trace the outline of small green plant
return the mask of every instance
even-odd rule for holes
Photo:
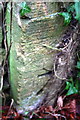
[[[77,73],[78,85],[78,91],[80,95],[80,58],[77,62],[76,69],[77,67]]]
[[[75,19],[77,19],[79,22],[80,24],[80,2],[78,0],[76,3],[76,0],[75,1],[75,6],[74,6],[76,14]]]
[[[77,63],[76,68],[80,69],[80,61],[77,61]]]
[[[76,0],[75,1],[75,3],[74,4],[67,7],[67,12],[63,12],[59,13],[58,14],[64,17],[64,25],[67,25],[71,22],[72,18],[72,17],[79,21],[80,23],[80,2],[76,2]]]
[[[25,1],[23,2],[21,2],[20,7],[21,7],[20,11],[19,11],[21,16],[23,16],[27,13],[31,12],[31,8],[27,5]]]
[[[73,78],[70,78],[70,80],[66,82],[66,85],[65,90],[69,90],[68,91],[66,95],[72,95],[70,94],[80,93],[80,80],[79,82],[80,74],[80,60],[78,61],[77,62],[77,66],[76,64],[77,71],[76,80],[74,82]]]
[[[66,82],[66,86],[65,90],[69,90],[68,91],[66,95],[70,95],[73,94],[78,93],[78,81],[77,79],[75,83],[71,77],[70,80]]]
[[[58,14],[64,17],[64,25],[68,25],[71,21],[72,16],[70,16],[72,15],[67,12],[62,12]]]

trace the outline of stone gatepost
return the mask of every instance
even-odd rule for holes
[[[27,3],[31,8],[31,13],[30,13],[26,15],[32,19],[21,19],[22,27],[19,27],[17,20],[17,15],[16,17],[17,10],[15,4],[13,5],[12,24],[12,36],[11,34],[12,40],[11,38],[12,45],[10,53],[10,76],[11,94],[18,105],[19,103],[19,108],[28,110],[34,108],[33,105],[37,106],[37,105],[44,97],[47,90],[46,88],[46,91],[43,90],[37,95],[37,92],[41,90],[46,84],[50,78],[50,74],[45,74],[49,71],[46,70],[52,70],[54,59],[54,52],[56,52],[49,48],[49,46],[54,47],[59,41],[60,37],[66,28],[64,26],[63,19],[61,16],[57,15],[57,13],[59,10],[59,8],[58,3],[52,3],[46,2],[48,3],[41,2],[37,2],[31,3]],[[8,31],[7,36],[11,36],[10,35],[10,17],[9,19],[10,13],[10,5],[8,5],[7,16],[7,26]],[[8,37],[8,44],[10,44],[10,38]]]

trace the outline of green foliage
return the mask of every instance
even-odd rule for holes
[[[78,61],[76,66],[77,70],[77,74],[78,84],[78,91],[80,95],[80,58],[79,61]]]
[[[74,12],[74,5],[75,4],[71,5],[66,8],[67,10],[67,12],[62,12],[58,14],[61,15],[64,17],[64,25],[67,25],[71,22],[72,18],[72,14],[70,14]]]
[[[70,14],[67,12],[62,12],[58,14],[61,15],[64,17],[64,25],[68,25],[70,23],[71,19],[71,14]]]
[[[64,89],[68,90],[67,94],[65,95],[69,95],[73,94],[78,93],[78,80],[76,80],[76,83],[74,83],[72,77],[69,82],[68,80],[66,83],[66,88]]]
[[[80,2],[75,2],[75,8],[74,6],[76,14],[75,19],[77,19],[80,23]]]
[[[80,61],[78,61],[77,64],[76,68],[80,69]]]
[[[6,113],[2,110],[0,110],[0,113]]]
[[[73,13],[75,9],[75,8],[74,4],[71,5],[67,7],[67,12],[69,13]]]
[[[75,1],[75,3],[74,4],[67,7],[67,12],[62,12],[58,14],[61,15],[64,17],[64,25],[68,25],[71,21],[72,17],[72,14],[74,18],[80,22],[80,2],[76,2],[76,0]],[[74,15],[74,13],[75,13],[75,14]]]
[[[31,12],[31,8],[25,3],[27,2],[22,2],[20,5],[21,9],[20,10],[20,15],[23,16],[27,13]]]
[[[69,90],[68,91],[66,95],[72,95],[70,94],[80,93],[80,84],[79,80],[80,76],[80,60],[78,61],[77,62],[76,69],[77,67],[77,73],[75,81],[74,82],[72,78],[70,78],[70,80],[66,82],[66,85],[65,90]]]

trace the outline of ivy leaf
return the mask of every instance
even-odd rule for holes
[[[24,8],[26,6],[26,2],[24,1],[25,2],[21,2],[20,7]]]
[[[77,64],[76,68],[80,69],[80,61],[78,61]]]
[[[66,88],[64,89],[68,90],[70,88],[71,84],[71,83],[67,81],[66,84]]]
[[[66,82],[66,85],[65,89],[68,90],[67,94],[65,95],[69,95],[73,94],[78,93],[78,91],[79,83],[77,79],[74,83],[72,76],[70,79],[71,80]]]
[[[78,89],[77,91],[76,87],[71,86],[68,91],[66,95],[70,95],[73,94],[78,93]]]
[[[77,19],[80,23],[80,2],[78,1],[76,2],[75,3],[75,8],[76,14],[75,19]]]
[[[63,16],[64,18],[64,24],[67,25],[70,23],[71,19],[71,14],[67,12],[60,12],[62,13],[58,13],[58,14]]]
[[[20,6],[21,6],[20,13],[21,16],[23,16],[27,13],[31,12],[31,8],[25,3],[27,2],[22,2]]]
[[[28,6],[26,7],[25,8],[20,10],[20,15],[23,16],[27,13],[29,13],[31,10]]]
[[[73,5],[71,5],[67,7],[67,11],[70,13],[71,11],[73,13],[75,9],[74,3]]]

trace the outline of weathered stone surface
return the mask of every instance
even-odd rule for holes
[[[53,13],[58,11],[58,4],[56,3],[46,3],[46,4],[39,2],[40,3],[36,2],[37,3],[29,3],[32,9],[32,12],[27,15],[33,19],[29,20],[21,20],[22,24],[22,29],[18,26],[17,21],[17,19],[13,13],[13,17],[12,24],[13,22],[12,33],[12,45],[10,53],[10,79],[12,94],[15,101],[20,104],[21,107],[25,109],[33,109],[27,106],[31,106],[37,102],[39,98],[43,99],[43,98],[45,91],[43,91],[38,95],[35,94],[47,83],[47,82],[50,78],[50,75],[44,75],[39,77],[37,76],[47,72],[47,70],[42,69],[44,68],[50,70],[52,69],[54,60],[54,55],[51,49],[43,46],[45,45],[54,47],[56,43],[58,43],[60,35],[63,33],[64,29],[63,22],[63,18],[59,16],[49,16],[49,14],[53,14]],[[13,9],[15,12],[15,5]],[[9,35],[9,31],[8,29],[8,33]]]

